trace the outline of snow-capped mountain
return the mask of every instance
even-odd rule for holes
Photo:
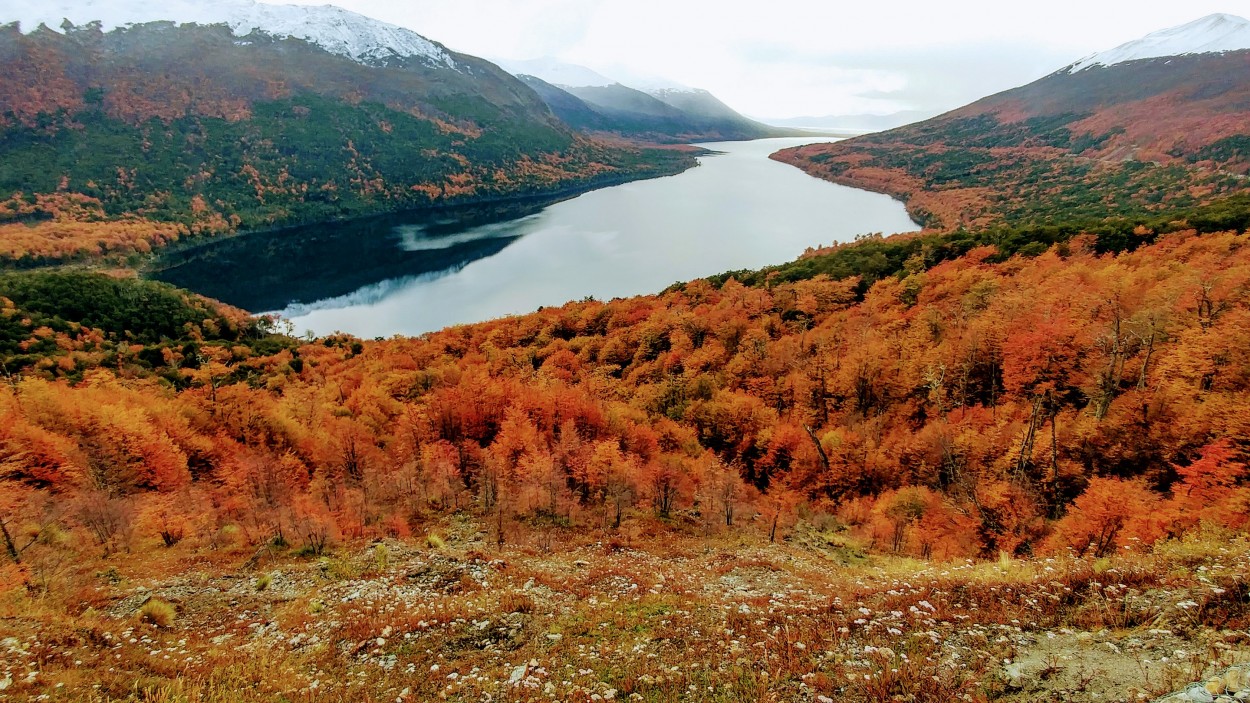
[[[1250,140],[1250,49],[1250,22],[1230,15],[1214,15],[1171,29],[1155,32],[1144,39],[1088,58],[1024,85],[987,97],[929,120],[892,130],[878,143],[941,143],[962,148],[1044,148],[1065,150],[1083,157],[1115,163],[1131,161],[1186,165],[1203,164],[1227,173],[1250,174],[1250,153],[1245,146]]]
[[[1064,69],[1067,73],[1074,73],[1097,66],[1109,66],[1135,60],[1197,54],[1250,50],[1250,21],[1234,15],[1220,13],[1210,15],[1186,24],[1154,32],[1140,39],[1126,43],[1110,50],[1093,54]]]
[[[562,124],[536,92],[489,61],[449,50],[415,33],[330,6],[310,7],[262,4],[248,0],[50,0],[43,4],[0,3],[0,201],[19,193],[92,193],[112,217],[123,212],[162,223],[204,222],[204,232],[264,228],[459,202],[559,191],[595,183],[599,179],[671,173],[689,164],[690,158],[605,144],[588,147],[569,124]],[[533,170],[531,160],[560,164]]]
[[[412,31],[330,5],[308,6],[270,4],[245,0],[51,0],[26,4],[16,8],[16,18],[22,31],[28,33],[43,25],[54,31],[61,31],[65,22],[80,27],[97,21],[105,32],[121,27],[156,21],[203,25],[226,24],[239,38],[259,30],[277,38],[297,38],[319,46],[327,51],[367,65],[385,65],[393,59],[417,59],[429,64],[460,68],[450,53],[440,45]],[[6,12],[5,22],[15,18]]]

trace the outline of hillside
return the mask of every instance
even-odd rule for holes
[[[1132,48],[915,126],[783,156],[826,176],[892,191],[930,218],[928,231],[901,236],[868,235],[779,266],[676,284],[653,296],[577,302],[410,338],[293,337],[283,320],[252,316],[164,284],[79,270],[0,272],[0,699],[135,703],[291,701],[753,701],[971,703],[1240,700],[1250,693],[1250,205],[1236,157],[1202,151],[1237,135],[1243,75],[1217,72],[1246,60],[1247,50],[1140,58]],[[256,124],[278,97],[248,103],[244,117],[153,117],[133,127],[98,94],[92,106],[7,117],[28,141],[135,128],[155,164],[161,139],[197,140],[211,125]],[[20,47],[143,39],[150,51],[191,39],[204,67],[239,42],[225,27],[143,26],[106,34],[103,27],[12,36]],[[1118,144],[1076,131],[1080,120],[1118,120],[1163,94],[1158,120],[1205,110],[1209,131]],[[244,49],[273,62],[289,52],[327,71],[386,70],[298,39],[248,35]],[[480,122],[456,126],[448,150],[469,150],[511,128],[537,97],[478,104]],[[275,122],[393,108],[319,94]],[[261,146],[259,130],[212,143],[224,159],[264,152],[284,157],[282,139]],[[363,154],[371,122],[338,123]],[[1158,150],[1157,163],[1117,157],[1125,147]],[[596,149],[552,122],[538,132]],[[290,203],[291,194],[261,190],[257,203]],[[1196,93],[1164,80],[1175,70],[1191,77]],[[1209,46],[1211,24],[1180,33]],[[417,64],[443,72],[442,60],[423,53]],[[90,200],[63,196],[87,220]]]
[[[501,65],[535,90],[562,121],[583,131],[669,143],[750,139],[804,135],[810,132],[763,124],[743,116],[705,90],[683,87],[659,79],[646,82],[667,87],[651,87],[630,85],[599,74],[588,68],[548,58],[523,61],[500,61]]]
[[[774,127],[753,121],[737,113],[706,91],[658,91],[654,94],[638,90],[616,83],[604,86],[556,86],[534,76],[522,75],[520,79],[536,91],[556,116],[567,124],[591,133],[607,133],[624,137],[645,139],[663,143],[684,143],[694,141],[717,141],[789,136],[806,133],[799,130]]]
[[[425,699],[438,696],[671,700],[973,700],[1115,700],[1162,694],[1250,657],[1246,537],[1250,376],[1250,203],[1236,199],[1133,221],[1107,220],[1091,232],[996,228],[862,240],[779,267],[681,284],[657,296],[574,304],[404,340],[292,339],[275,320],[254,320],[164,285],[83,273],[0,275],[0,576],[0,617],[13,637],[0,683],[17,695],[109,700]]]
[[[576,129],[587,132],[605,132],[634,133],[646,127],[639,125],[622,123],[619,119],[615,120],[592,107],[585,101],[566,90],[536,77],[528,75],[521,75],[517,78],[532,89],[547,105],[552,112],[563,122]]]
[[[330,692],[383,664],[367,689],[379,695],[517,691],[515,683],[561,669],[591,646],[604,657],[581,664],[596,679],[554,685],[672,700],[672,683],[727,686],[731,701],[808,690],[839,700],[872,701],[885,690],[936,701],[959,691],[976,701],[1067,687],[1071,701],[1164,692],[1228,659],[1158,662],[1159,652],[1211,647],[1221,629],[1247,622],[1242,541],[1250,409],[1250,233],[1178,231],[1130,250],[1098,255],[1091,237],[1076,237],[1037,255],[1006,257],[986,246],[933,265],[921,250],[868,286],[856,275],[817,276],[761,287],[695,281],[655,297],[580,303],[410,339],[300,341],[275,333],[270,322],[236,327],[165,286],[79,274],[2,276],[5,384],[0,391],[0,516],[9,555],[0,603],[8,628],[44,642],[59,632],[136,633],[162,651],[177,644],[182,684],[164,664],[127,658],[103,679],[120,699],[136,686],[170,685],[231,701],[220,677],[239,677],[271,699],[318,680]],[[648,629],[718,650],[721,631],[757,637],[813,608],[772,641],[784,650],[765,678],[742,682],[745,664],[659,679],[603,647],[598,627]],[[1077,663],[1103,642],[1139,641],[1095,687],[1083,682]],[[94,680],[48,663],[16,689],[34,695],[59,682],[76,695]],[[903,632],[916,634],[915,667],[858,659],[864,646],[891,647]],[[238,669],[240,652],[214,638],[229,634],[247,647],[281,644],[262,670]],[[138,327],[145,299],[192,312],[172,327]],[[103,666],[93,638],[58,636],[54,651]],[[651,638],[634,644],[667,662],[703,662],[697,652]],[[891,240],[866,240],[822,258],[879,257]],[[996,587],[1034,594],[1035,603],[991,608]],[[822,623],[847,630],[808,657],[795,643],[814,642]],[[868,621],[911,606],[934,610],[930,618]],[[1000,660],[1017,658],[1035,674],[1004,676]],[[953,673],[942,661],[974,652],[967,669]],[[1019,627],[988,651],[983,633]],[[951,559],[998,560],[950,572]],[[1147,681],[1132,651],[1152,658]],[[846,681],[862,668],[880,682]],[[121,292],[64,297],[65,289]],[[503,677],[468,675],[475,665]]]
[[[832,145],[820,145],[779,152],[774,158],[791,163],[817,176],[886,192],[904,200],[917,218],[934,229],[951,229],[974,224],[1045,225],[1063,222],[1095,222],[1108,217],[1131,217],[1206,204],[1245,191],[1250,154],[1244,147],[1250,133],[1250,50],[1207,52],[1211,21],[1249,26],[1244,19],[1216,16],[1168,31],[1169,47],[1181,55],[1159,57],[1156,51],[1123,47],[1105,55],[1106,65],[1096,55],[1028,85],[991,96],[963,108],[917,124]],[[1153,47],[1159,43],[1149,38],[1141,41]]]
[[[109,28],[99,23],[68,25],[58,31],[12,24],[0,28],[0,59],[7,76],[0,88],[0,257],[21,264],[139,253],[184,236],[279,226],[449,203],[556,192],[678,171],[694,164],[688,153],[595,142],[563,125],[531,89],[488,62],[449,51],[417,34],[330,7],[300,9],[295,19],[269,9],[254,18],[255,3],[242,1],[220,5],[191,3],[190,8],[223,8],[241,15],[218,24],[151,22]],[[100,5],[74,6],[88,15]],[[347,39],[324,28],[346,31]]]

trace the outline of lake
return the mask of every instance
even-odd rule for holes
[[[867,232],[893,233],[918,230],[901,204],[890,197],[824,182],[767,157],[778,149],[829,139],[787,138],[699,144],[720,153],[699,158],[700,165],[679,175],[609,187],[558,202],[528,201],[378,218],[233,237],[173,251],[164,258],[155,277],[254,312],[277,312],[292,322],[297,331],[321,335],[340,331],[367,338],[418,334],[457,324],[480,321],[590,297],[601,299],[659,292],[670,284],[737,269],[761,267],[793,260],[809,246],[849,240]]]

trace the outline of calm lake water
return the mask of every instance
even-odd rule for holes
[[[700,166],[679,175],[606,188],[560,202],[531,202],[382,218],[235,237],[172,253],[156,277],[254,312],[278,312],[293,322],[297,331],[324,334],[341,331],[368,338],[418,334],[452,325],[521,313],[590,296],[601,299],[657,292],[671,284],[736,269],[757,268],[794,259],[808,246],[846,240],[868,232],[892,233],[918,230],[899,203],[885,196],[827,183],[766,157],[780,148],[825,140],[806,138],[701,144],[722,154],[700,158]]]

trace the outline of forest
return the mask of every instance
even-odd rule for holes
[[[0,699],[225,703],[240,701],[908,701],[912,703],[1149,700],[1202,678],[1209,699],[1247,686],[1250,633],[1250,227],[1243,88],[1225,85],[1250,52],[1132,63],[1133,81],[1110,69],[1059,74],[907,128],[772,155],[819,177],[896,196],[924,230],[811,248],[794,262],[678,283],[653,296],[577,302],[404,339],[296,336],[291,322],[250,313],[135,274],[151,253],[178,240],[473,202],[548,196],[691,168],[698,151],[573,132],[532,93],[487,62],[454,54],[465,73],[412,61],[364,67],[296,39],[156,24],[103,33],[98,24],[28,33],[0,26],[0,47],[15,79],[0,82],[0,687]]]
[[[1094,226],[1105,220],[1163,219],[1176,213],[1213,206],[1245,192],[1246,85],[1228,77],[1243,74],[1248,57],[1243,51],[1224,54],[1198,54],[1118,65],[1112,70],[1058,71],[1029,84],[999,93],[929,120],[835,144],[816,144],[779,151],[773,158],[800,167],[814,176],[889,194],[906,202],[914,218],[929,229],[945,231],[1007,227]]]
[[[1005,257],[986,245],[934,264],[918,252],[867,287],[859,276],[687,283],[657,296],[607,302],[589,301],[409,339],[363,341],[339,336],[306,342],[163,285],[89,274],[9,274],[1,279],[5,383],[0,437],[7,550],[36,579],[42,553],[67,548],[38,538],[51,524],[82,532],[102,553],[138,548],[170,530],[198,545],[215,544],[226,531],[251,544],[292,544],[319,554],[329,543],[415,534],[439,514],[467,509],[489,517],[499,543],[546,531],[692,521],[712,530],[762,529],[777,540],[803,516],[829,515],[872,549],[940,558],[1075,552],[1098,555],[1180,534],[1207,519],[1235,527],[1244,520],[1250,334],[1250,251],[1245,233],[1180,230],[1126,252],[1098,253],[1094,235],[1078,235],[1039,254]]]
[[[1211,657],[1174,653],[1240,643],[1211,639],[1250,623],[1250,585],[1245,581],[1250,364],[1250,207],[1236,194],[1171,210],[1048,223],[1017,219],[815,248],[793,263],[678,284],[655,296],[577,303],[406,339],[296,338],[282,320],[256,317],[158,282],[75,269],[0,273],[0,575],[0,616],[13,634],[0,685],[34,696],[62,687],[72,700],[233,701],[244,691],[270,699],[380,700],[504,696],[519,700],[700,699],[689,687],[712,686],[724,700],[795,699],[1032,700],[1062,690],[1076,700],[1171,690],[1211,669]],[[1001,673],[1017,657],[1035,672],[1032,682]],[[654,657],[684,669],[657,676],[645,662]],[[1101,678],[1079,661],[1119,667]],[[1090,645],[1122,649],[1090,659]]]
[[[642,177],[668,175],[694,165],[690,149],[612,145],[506,123],[470,136],[380,104],[355,105],[307,94],[298,98],[256,104],[248,120],[191,116],[132,125],[95,110],[60,117],[64,124],[1,127],[6,166],[0,176],[0,256],[8,268],[102,259],[134,263],[153,250],[180,239],[343,219],[382,212],[559,193]],[[277,144],[302,144],[298,156]],[[427,146],[415,155],[412,144]]]
[[[4,273],[0,284],[0,611],[12,636],[0,683],[31,696],[62,689],[72,700],[149,701],[340,700],[516,699],[630,700],[815,700],[1024,701],[1061,692],[1078,701],[1165,693],[1235,658],[1239,629],[1250,623],[1247,458],[1250,416],[1250,232],[1186,229],[1136,234],[1135,246],[1110,246],[1097,234],[1066,235],[1042,250],[949,240],[868,237],[780,268],[683,283],[652,297],[582,302],[406,339],[293,338],[280,320],[252,317],[163,284],[82,271]]]

